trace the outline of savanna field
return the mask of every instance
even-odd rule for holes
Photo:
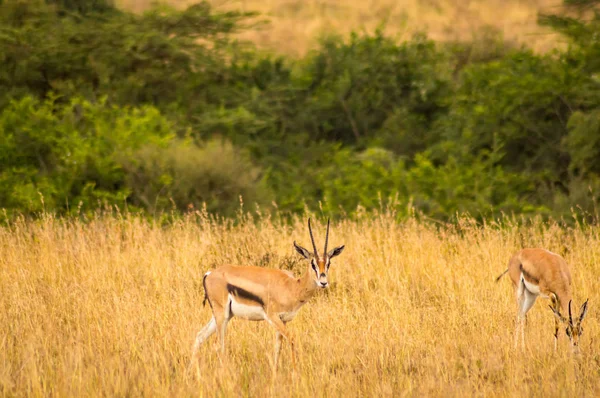
[[[346,244],[346,250],[332,262],[329,290],[319,292],[288,326],[296,340],[298,354],[297,373],[292,372],[289,346],[284,342],[278,377],[271,381],[274,330],[264,322],[248,322],[234,318],[228,327],[227,353],[220,361],[215,336],[202,346],[198,373],[186,371],[195,334],[211,317],[209,306],[203,307],[202,274],[221,264],[256,265],[290,270],[299,276],[308,266],[292,248],[293,241],[310,246],[305,216],[285,222],[277,216],[242,214],[234,221],[219,221],[200,211],[161,225],[132,215],[106,214],[83,219],[59,219],[47,214],[37,221],[18,220],[0,228],[0,395],[5,396],[419,396],[599,396],[600,388],[599,324],[597,319],[600,283],[600,238],[597,227],[538,221],[479,224],[468,217],[447,225],[411,218],[400,222],[390,211],[355,221],[340,219],[333,221],[329,245]],[[572,356],[563,330],[557,353],[553,346],[553,318],[546,301],[540,298],[529,314],[526,350],[513,349],[515,299],[508,277],[495,284],[494,279],[504,270],[511,254],[522,247],[543,247],[563,254],[571,266],[576,307],[589,297],[590,303],[580,357]],[[324,218],[313,215],[317,246],[324,240]]]
[[[210,4],[218,10],[232,10],[255,11],[260,13],[259,20],[269,22],[254,29],[240,33],[239,37],[252,42],[265,49],[294,56],[299,56],[316,47],[321,37],[334,34],[346,36],[353,32],[372,32],[379,27],[388,36],[404,40],[410,39],[414,33],[426,31],[429,37],[437,41],[472,40],[490,30],[498,30],[507,41],[527,45],[538,51],[547,51],[566,43],[554,32],[537,25],[538,13],[550,13],[560,11],[562,7],[561,0],[460,0],[373,0],[369,1],[319,0],[209,0]],[[148,11],[156,1],[148,0],[116,0],[116,4],[124,9],[139,12]],[[158,3],[183,8],[197,2],[196,0],[159,0]]]
[[[371,0],[209,0],[0,0],[0,397],[197,397],[465,397],[600,397],[600,228],[600,0]],[[224,264],[249,265],[292,271],[299,278],[310,266],[294,249],[293,242],[311,248],[307,219],[312,217],[317,247],[322,248],[328,216],[332,219],[329,248],[345,245],[343,253],[332,260],[328,289],[319,291],[287,326],[295,342],[298,359],[294,371],[289,344],[284,340],[276,378],[272,378],[275,331],[269,324],[233,318],[227,329],[226,353],[221,356],[216,334],[201,346],[197,367],[188,367],[196,334],[212,317],[210,306],[204,306],[203,274]],[[562,325],[557,352],[554,348],[554,318],[547,299],[539,298],[528,316],[525,348],[514,348],[516,300],[509,276],[495,282],[514,252],[527,247],[541,247],[562,255],[570,263],[575,311],[589,298],[579,356],[572,353]]]

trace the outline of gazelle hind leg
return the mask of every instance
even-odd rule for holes
[[[521,336],[522,346],[525,347],[525,327],[527,318],[527,314],[537,299],[537,295],[532,293],[526,289],[524,289],[524,299],[522,300],[522,304],[519,315],[521,322]]]
[[[523,327],[523,320],[521,315],[524,302],[525,298],[525,288],[523,280],[521,280],[518,285],[516,290],[517,312],[515,322],[515,326],[514,345],[515,349],[518,348],[518,339],[520,334]]]
[[[190,366],[196,363],[198,351],[200,346],[214,333],[215,333],[217,324],[215,319],[214,315],[209,322],[197,333],[195,341],[193,346],[191,359]]]
[[[231,312],[231,298],[229,298],[225,308],[217,314],[216,312],[215,314],[218,334],[219,338],[220,346],[220,350],[223,355],[225,353],[226,331],[227,325],[229,321],[233,315]]]
[[[517,312],[514,343],[517,349],[519,335],[520,333],[522,346],[524,349],[525,343],[525,324],[527,317],[527,313],[531,308],[537,299],[537,295],[527,290],[522,276],[516,291],[517,301]]]

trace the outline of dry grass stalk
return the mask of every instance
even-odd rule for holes
[[[364,1],[326,0],[209,0],[219,10],[231,10],[258,11],[271,21],[268,27],[243,33],[241,38],[257,43],[260,47],[295,56],[301,56],[314,47],[320,36],[335,33],[346,35],[352,31],[362,31],[373,32],[382,22],[386,23],[385,34],[408,40],[414,33],[426,30],[432,39],[441,41],[454,40],[470,40],[478,36],[483,28],[490,27],[498,29],[507,41],[527,44],[537,51],[546,51],[559,45],[558,36],[537,26],[537,12],[557,12],[562,0],[532,0],[528,1],[510,0],[506,1],[498,0],[408,0],[400,1],[386,0]],[[138,12],[145,10],[157,1],[147,0],[117,0],[117,5]],[[163,0],[176,7],[183,7],[197,0]]]
[[[289,348],[284,345],[278,379],[270,384],[273,331],[266,324],[233,320],[229,326],[227,355],[219,362],[214,338],[201,348],[200,379],[185,373],[197,329],[210,318],[210,308],[202,306],[202,276],[206,270],[224,263],[251,264],[289,269],[299,274],[305,267],[293,250],[293,239],[308,244],[305,219],[296,219],[291,226],[282,225],[275,218],[257,217],[257,221],[217,222],[199,212],[165,227],[131,216],[99,216],[85,223],[46,216],[39,222],[18,221],[0,231],[0,396],[182,396],[398,396],[402,395],[593,396],[600,395],[597,310],[600,287],[600,238],[597,228],[566,228],[538,221],[527,227],[510,224],[479,226],[465,217],[457,227],[432,226],[412,219],[399,223],[388,213],[361,222],[341,221],[332,225],[331,244],[346,243],[346,249],[330,272],[331,287],[311,300],[288,327],[296,337],[299,373],[292,375]],[[523,245],[544,247],[563,254],[572,267],[575,300],[591,297],[581,357],[573,359],[563,334],[558,353],[553,352],[553,316],[542,299],[530,312],[526,351],[515,351],[512,345],[514,325],[514,296],[509,282],[494,284],[494,277],[504,270],[509,256]]]

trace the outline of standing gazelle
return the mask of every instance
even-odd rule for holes
[[[518,335],[520,330],[522,345],[525,346],[524,331],[527,313],[535,302],[538,296],[551,299],[551,308],[555,316],[555,350],[557,347],[559,327],[561,322],[566,324],[566,333],[570,340],[574,351],[578,351],[579,338],[583,331],[581,324],[586,315],[588,300],[583,304],[579,317],[574,321],[572,317],[571,308],[572,297],[571,286],[571,277],[568,264],[561,256],[544,249],[536,248],[532,249],[524,249],[514,254],[509,261],[507,269],[495,280],[498,281],[508,272],[516,291],[518,309],[515,334],[515,348],[518,344]],[[567,320],[561,313],[561,309],[563,314],[568,310],[569,316]]]
[[[292,360],[295,367],[295,352],[293,340],[285,325],[294,318],[300,308],[314,295],[317,290],[328,286],[328,275],[331,259],[343,252],[343,245],[327,251],[329,230],[329,219],[328,221],[323,255],[319,255],[315,243],[309,218],[308,226],[314,252],[312,253],[294,242],[295,250],[309,261],[308,269],[301,278],[294,278],[292,274],[286,271],[250,266],[222,266],[205,274],[203,280],[205,295],[204,302],[209,301],[213,315],[211,320],[197,335],[193,348],[191,365],[196,363],[199,346],[214,333],[218,332],[222,353],[225,349],[225,334],[228,321],[235,316],[252,321],[266,321],[276,329],[274,360],[274,373],[276,369],[283,336],[291,344]]]

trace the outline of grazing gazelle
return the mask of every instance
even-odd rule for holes
[[[583,331],[581,324],[586,315],[588,300],[583,305],[579,316],[574,322],[571,312],[572,293],[571,288],[571,277],[568,264],[562,257],[545,249],[530,248],[521,250],[513,255],[508,264],[508,268],[495,281],[499,281],[507,272],[515,287],[518,304],[515,334],[515,348],[518,344],[518,335],[520,330],[522,345],[525,346],[524,331],[527,313],[535,302],[538,296],[551,299],[551,308],[555,316],[555,350],[557,347],[559,327],[561,322],[566,324],[566,333],[570,340],[574,351],[578,351],[579,338]],[[568,310],[569,316],[567,320],[561,313],[561,309],[563,314]]]
[[[266,321],[275,328],[276,334],[273,371],[276,372],[282,338],[286,338],[291,347],[293,363],[295,367],[295,353],[293,340],[285,326],[290,321],[294,318],[298,311],[318,290],[328,287],[328,275],[331,259],[343,252],[343,245],[327,251],[329,230],[329,219],[328,221],[323,255],[318,255],[309,218],[308,226],[314,252],[312,253],[294,242],[295,250],[309,261],[307,270],[301,278],[295,278],[290,272],[253,266],[222,266],[205,274],[203,280],[205,295],[204,302],[209,301],[213,315],[211,320],[197,335],[193,348],[191,365],[197,363],[198,348],[208,337],[217,332],[221,346],[221,352],[225,351],[225,334],[228,321],[235,316],[244,319],[256,321]]]

